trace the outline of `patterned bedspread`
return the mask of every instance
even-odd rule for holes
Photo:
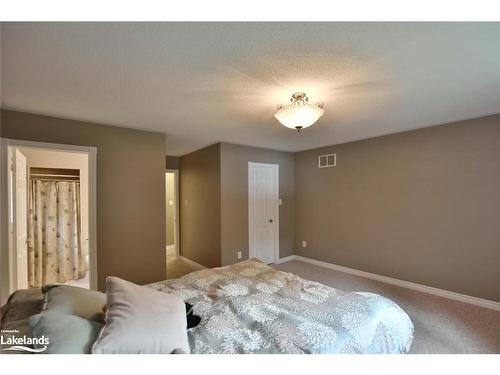
[[[279,271],[253,258],[227,267],[196,271],[181,278],[148,285],[158,290],[175,294],[194,305],[194,313],[202,317],[201,323],[188,331],[191,353],[407,353],[413,338],[413,325],[407,314],[394,302],[377,294],[358,292],[347,292],[303,279],[295,275]]]

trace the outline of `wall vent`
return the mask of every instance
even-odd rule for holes
[[[318,167],[321,168],[331,167],[336,166],[336,154],[330,154],[326,155],[320,155],[318,158]]]

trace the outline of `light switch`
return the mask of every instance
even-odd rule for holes
[[[283,205],[282,204],[282,200],[280,197],[279,202],[279,206]]]
[[[307,247],[307,243],[304,239],[302,242],[302,247],[305,248]]]
[[[239,251],[237,253],[237,259],[241,259],[242,257],[242,253],[243,252]]]
[[[186,208],[188,206],[188,202],[186,199],[185,202],[184,201]]]
[[[169,200],[169,206],[173,206],[173,204],[174,204],[172,200]]]

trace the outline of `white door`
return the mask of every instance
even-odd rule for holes
[[[14,239],[15,279],[17,289],[24,289],[28,288],[28,266],[27,243],[27,194],[28,190],[27,175],[27,164],[26,157],[17,149],[15,149],[13,164],[13,196],[14,212],[13,219]]]
[[[249,162],[248,167],[249,201],[249,256],[257,258],[268,264],[277,261],[279,250],[279,165],[275,164],[266,164]]]

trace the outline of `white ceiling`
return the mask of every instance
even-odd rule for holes
[[[500,23],[3,23],[1,31],[2,107],[12,109],[167,133],[167,154],[180,155],[219,141],[295,151],[355,140],[500,112]],[[293,91],[305,91],[313,102],[325,102],[325,114],[316,125],[298,133],[280,126],[273,117],[277,104],[287,102]]]

